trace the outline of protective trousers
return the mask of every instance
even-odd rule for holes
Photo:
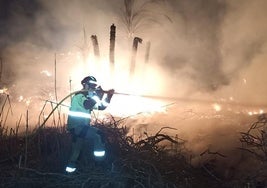
[[[78,126],[71,130],[70,131],[72,135],[72,149],[70,159],[70,163],[75,164],[77,164],[76,163],[81,152],[83,146],[86,140],[93,140],[94,150],[103,150],[104,148],[104,144],[102,141],[101,136],[97,133],[100,131],[96,128],[91,126]]]

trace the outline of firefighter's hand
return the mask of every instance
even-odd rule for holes
[[[115,91],[114,89],[111,89],[107,91],[107,95],[112,96],[113,96],[113,95]]]
[[[104,93],[104,91],[100,85],[99,87],[97,87],[95,91],[97,95],[100,99],[101,100],[102,100]]]
[[[115,91],[114,89],[111,89],[107,91],[107,102],[111,102],[110,101]]]

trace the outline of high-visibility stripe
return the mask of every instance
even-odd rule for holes
[[[102,105],[106,107],[110,104],[104,100],[102,100]]]
[[[92,80],[89,80],[89,83],[96,84],[97,86],[97,82]]]
[[[98,96],[95,95],[91,97],[94,101],[95,100],[96,103],[99,104],[101,102]]]
[[[67,166],[65,170],[67,170],[65,171],[71,173],[75,171],[76,169],[77,168],[68,167]]]
[[[69,110],[68,115],[76,117],[88,118],[89,120],[91,117],[91,115],[87,113],[82,112],[70,111]]]
[[[105,155],[105,151],[103,150],[101,151],[94,151],[94,156],[97,157],[103,157]]]

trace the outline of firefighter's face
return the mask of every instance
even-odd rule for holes
[[[92,83],[87,83],[89,84],[85,84],[85,89],[90,90],[95,90],[97,85]]]

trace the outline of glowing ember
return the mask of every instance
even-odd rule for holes
[[[27,107],[31,104],[32,98],[31,97],[27,98],[24,98],[22,95],[18,97],[18,102],[24,102],[25,103]]]
[[[219,104],[215,103],[214,105],[213,103],[213,109],[214,107],[215,111],[221,111],[221,106]]]
[[[21,102],[23,101],[24,97],[23,96],[19,96],[18,101]]]
[[[259,109],[258,111],[249,111],[248,114],[249,116],[256,115],[264,114],[265,113],[263,109]]]
[[[26,106],[29,106],[31,102],[31,98],[29,98],[25,100]]]

